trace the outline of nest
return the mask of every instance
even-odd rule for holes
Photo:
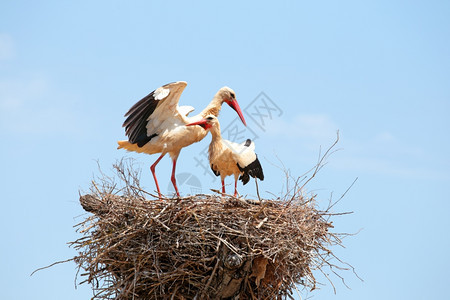
[[[119,165],[116,169],[123,185],[119,188],[112,178],[102,179],[100,183],[93,181],[90,193],[80,196],[80,202],[84,209],[92,214],[75,227],[84,236],[70,244],[80,253],[74,259],[81,271],[82,283],[91,283],[94,293],[93,299],[278,299],[291,298],[298,286],[312,290],[317,285],[313,270],[321,271],[324,266],[333,267],[329,259],[335,257],[328,247],[341,243],[339,236],[329,231],[333,224],[328,220],[331,214],[317,209],[314,197],[307,199],[299,195],[290,199],[251,201],[220,195],[198,195],[177,199],[148,200],[152,196],[140,188],[136,172]]]

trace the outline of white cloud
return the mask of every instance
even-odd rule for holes
[[[343,170],[351,170],[365,174],[375,174],[406,179],[433,180],[450,180],[449,173],[440,168],[439,163],[434,164],[430,164],[430,160],[437,160],[438,158],[433,157],[425,152],[424,148],[410,141],[405,141],[389,132],[381,132],[362,140],[343,140],[344,150],[336,161],[332,162],[334,166]]]
[[[63,132],[71,132],[75,131],[74,122],[75,118],[68,105],[67,97],[62,97],[52,88],[49,80],[43,76],[36,75],[30,78],[10,79],[0,80],[0,128],[2,132],[13,134],[29,134],[33,135],[50,134]]]
[[[369,174],[383,175],[400,178],[433,179],[449,180],[450,174],[439,167],[439,161],[430,164],[431,160],[437,160],[426,153],[424,148],[413,141],[404,140],[388,131],[382,131],[366,136],[356,137],[360,130],[342,128],[333,120],[329,116],[321,114],[301,114],[289,120],[283,119],[274,120],[268,128],[265,139],[273,145],[285,145],[285,147],[275,147],[276,153],[281,155],[283,160],[299,161],[303,163],[317,157],[320,147],[322,152],[336,140],[336,131],[340,128],[340,140],[335,149],[343,149],[328,159],[331,166],[340,170],[354,171],[356,176],[363,176]],[[353,135],[349,138],[349,134]]]
[[[48,89],[48,84],[46,78],[36,76],[32,78],[18,80],[12,79],[5,79],[0,81],[0,107],[3,109],[1,110],[10,112],[20,108],[25,104],[23,103],[32,99],[41,99]]]
[[[335,139],[337,130],[339,129],[337,124],[326,115],[322,114],[299,114],[294,119],[287,121],[284,119],[277,119],[272,122],[268,128],[267,132],[269,135],[280,136],[291,138],[304,138],[317,144],[317,142],[326,142],[326,143]]]
[[[45,75],[39,74],[27,74],[17,78],[5,77],[0,79],[0,130],[5,133],[16,134],[50,134],[63,131],[68,132],[75,130],[73,119],[75,118],[68,107],[67,98],[59,96],[55,88],[51,86],[50,80]],[[0,33],[0,62],[14,58],[16,54],[14,42],[10,35],[4,33]],[[66,127],[61,127],[62,123]]]
[[[0,61],[5,60],[12,59],[15,55],[15,49],[14,44],[12,39],[9,35],[2,33],[0,33]]]

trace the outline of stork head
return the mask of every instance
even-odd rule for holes
[[[218,121],[216,117],[214,115],[210,115],[204,118],[199,121],[187,124],[186,126],[191,126],[198,125],[207,130],[214,126]]]
[[[222,101],[221,104],[226,103],[234,110],[235,110],[243,123],[246,127],[246,122],[243,115],[239,105],[236,99],[235,93],[231,88],[227,87],[222,87],[218,92],[217,94]]]

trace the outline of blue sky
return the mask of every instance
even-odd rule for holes
[[[317,193],[320,204],[325,206],[332,193],[335,200],[358,178],[351,190],[334,208],[336,212],[351,211],[355,213],[334,219],[335,232],[361,232],[343,241],[346,248],[334,248],[337,255],[354,266],[364,282],[359,281],[350,271],[342,273],[350,290],[337,279],[333,280],[338,293],[317,273],[317,279],[326,284],[317,291],[301,295],[315,299],[442,299],[447,296],[449,260],[447,250],[450,246],[448,210],[450,206],[446,188],[450,182],[449,136],[450,120],[450,3],[446,1],[306,1],[252,2],[231,1],[220,3],[195,2],[105,1],[2,1],[0,5],[0,100],[1,176],[3,215],[0,221],[3,245],[0,250],[3,269],[0,278],[5,299],[62,299],[88,299],[91,295],[90,286],[74,288],[75,264],[68,263],[28,276],[35,269],[77,254],[65,244],[79,237],[72,227],[86,217],[78,203],[78,190],[88,190],[90,180],[98,174],[97,161],[107,173],[115,161],[125,156],[135,158],[143,170],[142,181],[147,190],[155,189],[149,167],[157,157],[116,151],[116,141],[125,138],[122,127],[123,115],[129,107],[152,90],[168,82],[183,80],[189,83],[179,103],[202,109],[221,86],[232,86],[242,108],[247,108],[248,129],[242,135],[255,137],[256,147],[267,179],[258,185],[264,197],[280,193],[284,187],[283,173],[279,168],[281,161],[293,176],[300,176],[315,164],[320,149],[326,149],[340,132],[339,150],[328,159],[328,163],[307,187],[306,193]],[[203,192],[220,185],[196,163],[209,141],[209,135],[204,141],[181,151],[177,174],[190,174],[199,179]],[[279,108],[261,127],[249,116],[253,108],[261,106],[261,92]],[[158,166],[157,173],[163,190],[169,186],[171,160],[164,158]],[[220,117],[222,128],[233,125],[237,114],[225,106]],[[255,194],[252,183],[238,189],[243,194]]]

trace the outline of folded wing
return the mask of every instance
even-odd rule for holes
[[[257,178],[264,181],[264,176],[261,164],[260,163],[255,152],[254,153],[255,145],[250,139],[247,139],[245,143],[239,144],[227,141],[224,141],[228,147],[232,150],[234,158],[240,171],[244,173],[238,178],[242,181],[244,185],[249,181],[250,177]]]

